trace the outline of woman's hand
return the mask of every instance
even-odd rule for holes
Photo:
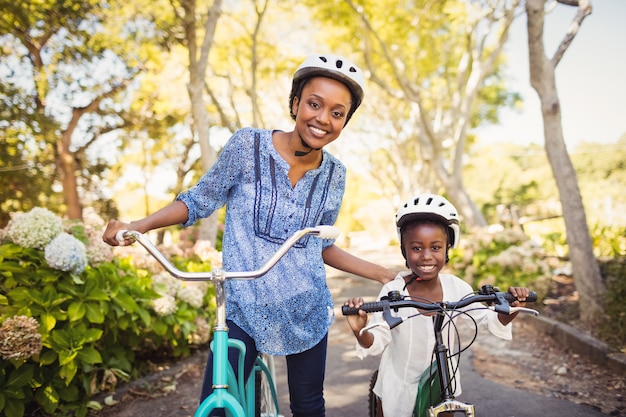
[[[132,240],[125,239],[124,241],[117,241],[116,234],[121,230],[135,230],[131,224],[125,223],[118,220],[110,220],[107,225],[102,237],[103,241],[112,246],[124,246],[132,244]]]

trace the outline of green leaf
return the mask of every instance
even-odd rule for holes
[[[76,374],[77,370],[78,370],[76,362],[72,361],[70,362],[69,362],[65,365],[61,367],[60,373],[59,373],[61,377],[65,379],[66,383],[66,385],[69,385],[73,379]]]
[[[79,285],[83,285],[84,283],[84,282],[80,277],[79,275],[74,274],[70,274],[71,277],[74,284]]]
[[[23,417],[25,409],[25,405],[23,401],[18,399],[7,398],[6,403],[4,409],[4,415],[7,417]]]
[[[137,313],[138,313],[146,327],[149,327],[152,321],[152,317],[147,309],[140,308]]]
[[[91,301],[109,301],[110,299],[107,293],[104,289],[97,288],[93,288],[95,289],[89,291],[87,295],[87,299]]]
[[[52,415],[56,409],[58,404],[60,400],[60,396],[58,392],[51,385],[47,385],[39,389],[35,393],[35,398],[38,404],[42,406],[47,413]]]
[[[77,321],[83,318],[86,312],[86,310],[85,306],[82,302],[78,301],[79,302],[74,302],[69,305],[68,310],[68,314],[70,321]]]
[[[86,317],[90,323],[95,323],[99,324],[104,322],[105,316],[102,311],[99,304],[89,303],[85,305],[86,309]]]
[[[12,388],[20,388],[25,386],[29,384],[33,377],[34,371],[33,365],[26,365],[14,370],[10,375],[7,381],[5,388],[11,387]]]
[[[99,352],[93,347],[89,346],[84,348],[78,352],[78,359],[88,364],[92,365],[98,363],[102,363],[102,358]]]
[[[90,328],[85,331],[81,336],[82,343],[92,343],[98,340],[102,337],[103,331],[102,329]]]
[[[72,347],[72,339],[70,333],[66,330],[56,330],[52,332],[52,338],[53,342],[61,348],[68,349]]]
[[[44,313],[40,315],[40,321],[44,332],[50,332],[56,325],[57,320],[53,314],[45,313]]]
[[[87,407],[90,409],[96,410],[99,411],[103,409],[104,407],[97,401],[90,401],[87,403]]]
[[[58,354],[53,350],[46,350],[39,358],[39,362],[40,366],[44,366],[49,365],[53,363],[57,360],[58,356]]]
[[[78,354],[78,352],[71,350],[66,350],[58,352],[59,356],[59,364],[63,367],[64,367],[69,364],[71,364]]]
[[[162,336],[166,334],[168,330],[168,328],[167,324],[160,320],[155,322],[152,328],[152,329],[157,335]]]
[[[120,293],[112,300],[121,307],[127,312],[133,313],[137,311],[137,305],[134,299],[130,295],[122,293]]]

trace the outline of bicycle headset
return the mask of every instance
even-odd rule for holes
[[[352,99],[351,107],[347,115],[345,125],[362,102],[364,95],[364,78],[362,70],[350,61],[340,56],[331,54],[316,54],[308,56],[303,63],[298,67],[293,76],[292,87],[289,98],[290,115],[294,121],[296,117],[293,111],[293,102],[296,97],[300,98],[304,86],[312,77],[321,76],[331,78],[341,82],[347,86],[350,91]]]
[[[422,193],[410,199],[402,206],[398,210],[396,214],[396,224],[398,236],[401,243],[401,251],[406,260],[406,255],[404,247],[402,244],[402,234],[404,226],[409,223],[416,220],[431,220],[447,226],[447,231],[449,247],[453,248],[458,245],[460,232],[459,223],[459,216],[457,210],[448,200],[441,196],[428,193]],[[448,260],[448,247],[446,247],[446,263]]]

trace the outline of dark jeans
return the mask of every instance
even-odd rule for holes
[[[323,394],[323,388],[327,349],[327,334],[317,345],[310,349],[301,353],[286,356],[290,404],[293,417],[325,417],[325,406]],[[243,341],[246,346],[246,354],[244,360],[244,371],[247,378],[250,374],[256,358],[259,353],[255,346],[254,340],[233,322],[227,319],[227,324],[229,328],[229,337]],[[210,395],[212,390],[213,354],[211,351],[207,361],[201,395],[201,401]],[[237,375],[238,363],[238,350],[229,348],[229,361]],[[225,416],[224,410],[215,410],[209,416]]]

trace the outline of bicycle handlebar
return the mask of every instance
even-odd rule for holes
[[[137,231],[129,230],[121,230],[117,232],[116,239],[121,242],[126,239],[130,239],[139,242],[170,274],[179,279],[186,281],[212,281],[220,279],[252,279],[263,275],[269,271],[278,261],[298,240],[306,235],[310,234],[322,239],[334,239],[340,234],[339,230],[333,226],[325,225],[320,225],[299,230],[294,233],[283,243],[269,260],[259,269],[255,271],[250,271],[236,272],[217,270],[206,272],[190,272],[182,271],[175,267],[156,247],[145,235]]]
[[[438,302],[428,302],[412,300],[400,295],[400,291],[390,291],[387,296],[376,302],[367,302],[357,308],[342,306],[342,313],[344,316],[351,315],[357,315],[361,310],[367,313],[382,312],[387,312],[391,309],[397,312],[399,308],[403,308],[410,307],[429,312],[440,311],[451,311],[463,308],[473,303],[486,303],[489,307],[497,312],[509,315],[516,312],[525,312],[536,316],[540,314],[535,310],[523,307],[511,307],[510,304],[518,299],[508,292],[500,292],[497,287],[489,285],[484,285],[477,293],[455,302],[448,301]],[[393,317],[389,314],[384,314],[385,319],[391,328],[397,326],[403,320],[398,317]],[[537,292],[531,291],[524,302],[533,302],[537,300]]]

